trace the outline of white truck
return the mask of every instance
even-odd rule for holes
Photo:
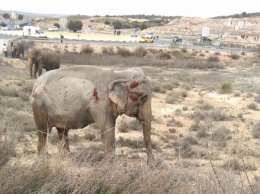
[[[23,29],[23,36],[27,37],[42,38],[47,38],[47,36],[40,27],[36,26],[24,26]]]

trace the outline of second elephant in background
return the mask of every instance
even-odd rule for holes
[[[60,65],[60,59],[59,54],[48,48],[43,48],[39,49],[35,48],[33,49],[29,49],[28,52],[28,58],[30,74],[31,78],[36,78],[37,72],[39,77],[42,73],[42,71],[43,67],[47,71],[55,69],[59,69]],[[33,65],[34,67],[34,72],[33,69]]]

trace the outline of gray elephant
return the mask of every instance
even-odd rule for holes
[[[36,75],[38,71],[38,76],[40,76],[42,75],[42,71],[43,67],[47,71],[55,69],[59,69],[60,65],[60,58],[58,54],[52,50],[48,48],[37,49],[35,48],[33,49],[29,49],[28,52],[28,58],[30,74],[31,78],[36,78]],[[33,75],[32,73],[34,63],[35,65]]]
[[[35,83],[30,97],[35,121],[38,133],[38,153],[45,152],[46,137],[52,127],[56,127],[60,143],[61,152],[65,152],[69,151],[68,133],[69,129],[83,128],[89,124],[95,122],[100,128],[105,153],[112,153],[115,147],[115,122],[118,115],[124,114],[136,118],[141,122],[143,129],[144,142],[149,158],[153,158],[151,142],[151,122],[152,118],[151,103],[151,99],[152,93],[147,78],[142,69],[136,68],[118,71],[90,66],[75,66],[51,71],[46,73],[38,78]]]

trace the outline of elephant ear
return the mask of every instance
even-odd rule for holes
[[[126,84],[125,83],[129,80],[125,80],[121,79],[120,80],[116,80],[110,83],[108,89],[109,87],[109,92],[108,96],[112,102],[113,101],[120,109],[124,109],[126,105],[128,96],[128,89]]]
[[[34,56],[36,60],[37,61],[41,60],[43,56],[42,55],[40,51],[36,50],[34,54]]]

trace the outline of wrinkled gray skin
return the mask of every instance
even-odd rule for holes
[[[31,78],[36,78],[36,75],[38,71],[38,76],[40,76],[42,75],[42,71],[43,67],[47,71],[55,69],[59,69],[60,65],[60,59],[58,53],[56,53],[52,50],[48,48],[37,49],[36,48],[32,49],[29,49],[28,52],[28,59],[30,74]],[[33,64],[34,66],[34,71],[32,75],[33,68]]]
[[[65,152],[69,151],[68,133],[69,129],[83,128],[89,124],[95,122],[101,130],[105,153],[110,153],[114,151],[115,145],[115,122],[118,115],[125,114],[132,117],[136,117],[142,123],[144,142],[149,158],[153,158],[151,142],[151,122],[152,118],[151,101],[152,93],[147,79],[143,71],[138,68],[134,68],[122,71],[118,71],[89,66],[76,66],[50,71],[39,77],[35,82],[32,93],[30,97],[35,121],[38,133],[38,153],[45,152],[46,136],[53,126],[57,128],[60,144],[60,151]]]

